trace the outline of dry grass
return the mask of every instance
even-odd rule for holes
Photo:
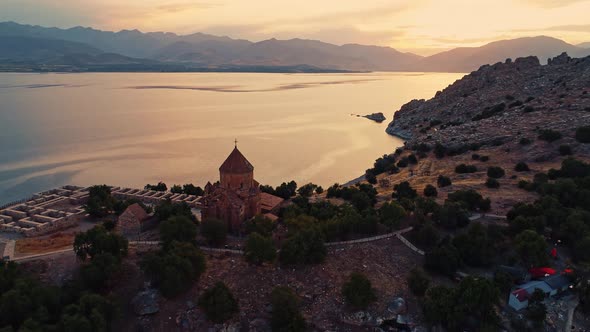
[[[66,249],[72,246],[74,241],[75,234],[69,233],[61,233],[61,232],[44,237],[30,238],[26,238],[20,239],[16,241],[15,249],[16,253],[21,254],[35,254],[58,250],[62,249]]]

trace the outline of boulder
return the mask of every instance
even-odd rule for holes
[[[160,296],[158,291],[154,289],[148,289],[140,292],[132,299],[131,303],[134,311],[136,315],[141,316],[153,314],[159,312],[159,298]]]
[[[380,113],[374,113],[367,115],[364,116],[364,117],[374,121],[380,123],[386,120],[386,118],[383,113],[379,112]]]

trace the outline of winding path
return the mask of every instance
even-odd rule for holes
[[[406,233],[412,230],[412,226],[407,228],[394,232],[378,236],[370,237],[347,241],[333,242],[329,242],[325,244],[327,247],[343,245],[348,245],[371,242],[385,239],[393,237],[399,238],[401,242],[420,255],[424,255],[423,251],[417,248],[408,241],[402,234]],[[15,241],[11,239],[4,250],[5,256],[8,256],[10,261],[21,262],[28,261],[40,258],[50,257],[56,255],[66,253],[73,252],[73,248],[70,248],[43,253],[30,255],[21,257],[14,257],[14,245]],[[220,248],[214,248],[202,246],[199,248],[204,251],[211,252],[227,253],[231,254],[242,255],[245,253],[241,250]],[[129,245],[156,246],[160,244],[159,241],[129,241]],[[11,242],[12,244],[11,248],[8,247]],[[6,254],[8,251],[9,255]]]

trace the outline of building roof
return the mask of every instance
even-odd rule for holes
[[[260,194],[261,200],[261,209],[264,211],[270,211],[272,210],[284,201],[284,199],[280,197],[270,194],[263,192]]]
[[[512,293],[519,302],[523,302],[528,300],[529,298],[529,294],[526,289],[519,288],[519,289],[514,290]]]
[[[129,214],[132,214],[137,220],[142,221],[146,220],[149,216],[145,210],[138,203],[134,203],[128,207],[127,208],[123,213],[121,216]]]
[[[571,284],[569,278],[563,275],[554,275],[543,279],[543,281],[556,290],[561,289],[565,287],[569,287]]]
[[[244,156],[238,149],[236,146],[227,158],[219,168],[220,172],[229,173],[246,173],[253,172],[254,168],[253,166]]]

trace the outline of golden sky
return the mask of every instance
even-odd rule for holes
[[[590,0],[365,0],[298,0],[294,1],[278,0],[0,0],[0,21],[10,21],[47,26],[70,27],[80,25],[106,30],[137,29],[144,31],[168,31],[182,34],[201,32],[259,41],[270,38],[286,39],[293,38],[317,39],[337,44],[356,43],[390,46],[403,51],[411,51],[421,54],[430,54],[439,50],[462,46],[479,46],[491,41],[526,36],[547,35],[562,39],[572,44],[590,42]]]

